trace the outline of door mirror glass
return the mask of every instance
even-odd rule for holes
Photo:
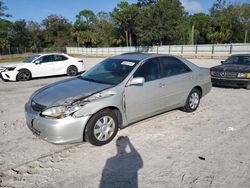
[[[133,78],[132,81],[131,79],[127,85],[128,86],[136,85],[139,86],[143,85],[143,84],[145,81],[146,80],[142,77],[135,77],[137,78]]]

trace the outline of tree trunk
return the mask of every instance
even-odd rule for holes
[[[248,36],[248,30],[245,30],[245,32],[244,43],[248,43],[247,42],[248,38],[247,40]]]
[[[192,27],[191,36],[191,45],[195,44],[194,43],[194,27],[195,27],[193,23]]]
[[[132,46],[132,35],[130,30],[129,35],[129,46]]]
[[[126,45],[128,48],[128,32],[129,31],[125,30],[126,38]]]

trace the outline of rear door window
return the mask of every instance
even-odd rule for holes
[[[53,61],[63,61],[68,59],[68,58],[62,55],[53,55]]]
[[[191,72],[191,70],[188,66],[178,59],[174,57],[160,57],[161,62],[163,70],[163,76],[166,77],[182,74],[186,73]]]

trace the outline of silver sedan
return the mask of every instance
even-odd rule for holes
[[[94,145],[100,146],[109,143],[116,136],[118,129],[123,128],[135,122],[158,114],[170,110],[179,108],[184,111],[189,112],[195,111],[199,105],[200,99],[208,93],[211,89],[211,80],[209,70],[205,68],[201,68],[195,65],[183,58],[176,56],[153,54],[131,53],[112,57],[106,59],[78,77],[60,81],[44,87],[35,92],[25,106],[27,124],[31,131],[48,142],[59,144],[64,143],[71,143],[87,141]]]

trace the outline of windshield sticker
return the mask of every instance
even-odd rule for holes
[[[124,61],[120,64],[130,66],[134,66],[135,63],[134,62]]]

